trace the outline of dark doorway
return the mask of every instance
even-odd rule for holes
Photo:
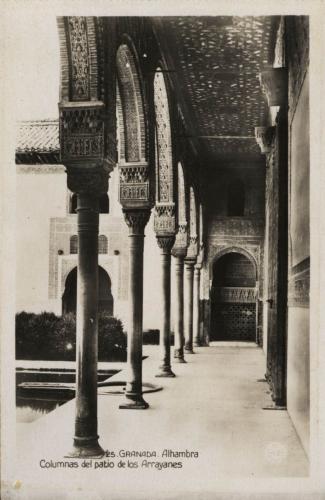
[[[111,281],[108,274],[103,268],[99,266],[99,286],[99,293],[98,310],[107,312],[109,315],[113,315],[113,297],[111,291]],[[64,293],[62,297],[62,311],[64,315],[70,312],[76,313],[77,282],[77,266],[71,270],[66,279]]]
[[[237,341],[256,341],[256,276],[255,265],[246,256],[236,252],[232,252],[224,255],[215,261],[213,268],[213,277],[211,293],[211,317],[210,340]]]

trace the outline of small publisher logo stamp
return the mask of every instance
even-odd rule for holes
[[[269,463],[278,464],[282,463],[286,458],[287,456],[287,447],[283,444],[279,442],[271,442],[266,446],[264,454],[266,459]]]

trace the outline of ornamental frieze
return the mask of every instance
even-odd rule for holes
[[[176,208],[174,203],[167,204],[158,204],[155,206],[154,219],[154,229],[157,235],[162,234],[162,235],[167,234],[171,234],[175,235],[176,231]]]
[[[215,301],[221,302],[232,303],[254,303],[256,300],[256,289],[251,287],[211,287],[211,299]]]
[[[88,39],[86,17],[68,17],[68,28],[71,62],[71,84],[72,100],[90,100],[90,80],[89,75],[90,69]]]
[[[294,276],[290,277],[289,281],[288,292],[288,303],[289,307],[309,307],[310,295],[310,269],[306,269]]]
[[[85,161],[89,162],[94,161],[96,165],[97,160],[103,160],[104,156],[104,123],[102,117],[102,103],[98,103],[87,106],[69,105],[67,104],[60,109],[60,133],[61,159],[63,163],[79,163]]]
[[[137,183],[144,183],[148,182],[149,178],[149,170],[147,165],[129,165],[125,166],[120,165],[119,169],[120,177],[120,181],[122,184]]]
[[[149,204],[150,200],[149,179],[149,169],[147,165],[132,165],[120,165],[119,168],[120,183],[119,192],[119,200],[122,205],[123,206],[132,208],[132,205],[138,206],[142,204],[145,206]]]
[[[223,217],[215,218],[213,222],[210,231],[211,233],[218,234],[218,236],[230,235],[239,236],[256,236],[260,237],[263,235],[264,227],[264,222],[263,218],[245,218],[243,217],[239,218]]]

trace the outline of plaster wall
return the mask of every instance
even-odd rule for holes
[[[41,165],[18,167],[17,184],[17,208],[16,231],[17,236],[16,253],[17,270],[16,275],[16,312],[24,310],[31,312],[51,311],[61,315],[62,307],[61,296],[63,292],[61,280],[63,269],[61,260],[71,260],[70,268],[77,264],[77,255],[69,255],[70,236],[77,233],[77,214],[68,214],[69,196],[66,185],[66,175],[63,167]],[[116,168],[110,175],[109,188],[110,214],[100,214],[99,233],[108,236],[108,255],[99,255],[99,260],[110,276],[114,301],[114,315],[121,319],[126,329],[128,321],[128,231],[118,199],[118,173]],[[159,250],[153,229],[153,217],[152,215],[145,229],[144,256],[144,310],[143,323],[144,329],[159,329],[159,319],[161,312],[160,290],[159,285],[161,276]],[[63,252],[62,256],[58,255],[59,250]]]
[[[58,173],[40,173],[39,168],[37,173],[21,173],[17,174],[16,191],[16,294],[16,311],[40,312],[44,310],[56,310],[56,303],[48,299],[49,268],[49,249],[50,219],[55,213],[59,218],[66,215],[66,175],[63,170]],[[32,171],[28,167],[28,172]]]
[[[290,416],[305,450],[309,455],[310,374],[310,355],[309,350],[310,340],[309,311],[310,249],[309,178],[310,173],[309,98],[309,78],[308,74],[309,58],[309,21],[308,16],[290,16],[287,20],[287,46],[289,77],[289,257],[289,277],[287,363],[287,405]]]
[[[288,343],[287,366],[287,405],[288,411],[304,448],[307,454],[309,454],[309,422],[310,410],[309,412],[310,398],[309,363],[309,308],[290,307],[288,313]]]
[[[290,194],[289,227],[290,239],[289,294],[288,325],[287,376],[288,395],[287,399],[288,411],[307,454],[309,453],[309,416],[310,394],[309,386],[310,372],[309,345],[309,267],[310,243],[309,220],[309,105],[308,72],[305,77],[295,111],[292,117],[290,132]]]

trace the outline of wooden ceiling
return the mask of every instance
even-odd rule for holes
[[[165,58],[170,77],[185,118],[188,135],[193,138],[198,145],[204,161],[216,167],[228,160],[241,159],[261,161],[261,154],[254,137],[254,127],[263,125],[267,119],[268,110],[265,99],[261,92],[258,75],[262,68],[269,65],[276,21],[276,17],[243,17],[222,16],[218,17],[166,17],[154,19],[155,31]]]

